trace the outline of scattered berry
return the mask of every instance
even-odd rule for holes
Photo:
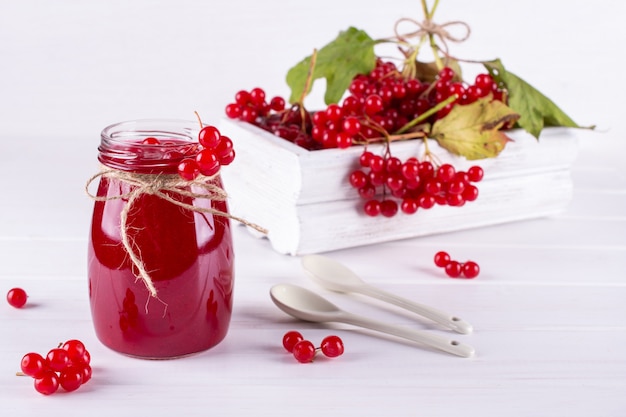
[[[286,333],[283,337],[283,341],[282,342],[285,349],[289,352],[293,352],[294,346],[299,342],[303,340],[304,340],[304,338],[300,332],[293,330],[295,331],[290,331]]]
[[[59,372],[63,370],[70,362],[68,353],[66,350],[59,348],[54,348],[49,351],[46,357],[46,362],[49,368],[55,371]]]
[[[337,357],[343,354],[344,350],[344,347],[342,339],[339,336],[333,335],[323,338],[320,348],[323,354],[328,357],[331,358]]]
[[[89,352],[86,349],[84,345],[81,341],[73,339],[74,340],[68,340],[60,347],[67,352],[69,360],[73,363],[79,363],[83,362],[89,364],[90,360]]]
[[[461,276],[462,271],[462,267],[460,263],[456,261],[452,260],[445,267],[445,272],[449,277],[453,278],[457,278]]]
[[[468,261],[464,263],[462,268],[462,272],[465,277],[469,279],[475,278],[479,274],[480,270],[478,264],[472,261]]]
[[[343,342],[339,336],[331,335],[324,338],[321,343],[320,347],[316,348],[312,342],[305,339],[299,331],[291,330],[284,334],[282,343],[286,350],[292,353],[296,360],[301,363],[308,363],[313,361],[318,351],[320,351],[327,357],[332,358],[337,357],[343,354],[344,350]]]
[[[450,261],[450,257],[448,253],[444,251],[440,251],[435,254],[434,261],[436,266],[441,267],[446,267]]]
[[[56,372],[50,370],[46,370],[39,376],[35,377],[34,382],[34,386],[37,391],[42,394],[46,395],[50,395],[54,393],[58,390],[59,384],[59,378]]]
[[[50,395],[56,392],[60,386],[67,392],[75,391],[91,379],[92,371],[90,364],[91,356],[81,341],[74,339],[67,341],[56,348],[50,350],[45,359],[40,354],[32,352],[23,356],[20,366],[22,373],[27,376],[31,376],[34,380],[34,386],[37,391],[45,395]]]
[[[464,264],[451,259],[448,253],[444,251],[438,251],[434,257],[434,262],[436,266],[444,268],[445,272],[449,277],[456,278],[463,277],[469,279],[475,278],[480,273],[480,269],[477,263],[473,261],[466,261]]]
[[[41,355],[37,353],[32,352],[28,353],[22,358],[20,367],[22,372],[27,376],[36,377],[43,373],[43,371],[47,369],[47,365],[45,359]]]
[[[7,300],[10,305],[16,308],[20,308],[25,305],[28,297],[25,291],[21,288],[14,288],[9,290],[7,294]]]
[[[81,386],[83,382],[83,369],[79,366],[71,365],[61,370],[58,377],[60,386],[66,391],[69,392],[77,390]]]
[[[81,369],[82,367],[83,375],[83,384],[87,383],[91,378],[92,376],[92,369],[90,365],[88,364],[82,364]]]
[[[292,352],[297,361],[301,363],[307,363],[312,362],[316,354],[316,350],[312,342],[306,340],[302,340],[297,343],[293,348]]]

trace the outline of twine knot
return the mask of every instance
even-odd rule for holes
[[[452,21],[441,24],[437,24],[430,19],[426,19],[421,22],[411,18],[401,18],[394,24],[394,32],[397,39],[403,42],[409,43],[407,39],[414,38],[421,38],[425,36],[436,36],[444,48],[437,46],[444,54],[448,55],[448,41],[458,43],[465,41],[469,38],[471,31],[469,25],[462,21]],[[449,27],[460,26],[465,30],[464,36],[454,36],[448,31]],[[418,28],[414,30],[406,33],[400,33],[399,26],[404,23],[408,23]]]
[[[174,196],[217,201],[226,201],[227,195],[224,190],[213,182],[214,177],[199,176],[192,180],[186,180],[175,174],[168,175],[164,174],[140,174],[113,169],[104,169],[88,179],[85,188],[87,195],[95,201],[126,200],[126,204],[120,214],[120,235],[122,243],[132,263],[137,268],[137,278],[143,281],[151,296],[158,299],[157,291],[140,255],[140,251],[136,250],[128,235],[128,215],[133,204],[142,194],[154,195],[184,209],[200,213],[208,213],[237,221],[264,234],[268,233],[266,229],[223,211],[211,208],[201,207],[186,203],[174,197]],[[132,186],[128,192],[117,195],[103,197],[92,194],[89,190],[90,185],[98,178],[114,179]]]

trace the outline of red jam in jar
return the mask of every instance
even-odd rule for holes
[[[156,359],[174,358],[206,350],[218,344],[226,335],[231,317],[233,293],[233,249],[229,218],[206,211],[211,209],[223,213],[229,213],[224,198],[202,198],[191,194],[206,192],[194,186],[182,187],[183,193],[156,187],[160,194],[146,188],[129,200],[139,186],[132,178],[139,178],[144,182],[179,179],[176,168],[183,158],[196,152],[198,123],[164,120],[143,120],[121,123],[107,127],[102,132],[98,158],[107,174],[100,175],[94,206],[88,250],[89,295],[93,322],[97,336],[104,345],[118,352],[137,357]],[[155,293],[151,292],[145,280],[139,278],[138,268],[124,245],[121,230],[123,215],[127,240],[149,275]],[[207,182],[222,189],[219,175]],[[193,206],[195,211],[170,202],[164,196],[182,204]],[[154,140],[143,141],[149,137],[158,139],[157,144],[150,144]]]

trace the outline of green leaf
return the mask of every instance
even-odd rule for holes
[[[504,126],[514,122],[520,116],[503,103],[486,96],[471,104],[462,106],[458,105],[454,106],[448,115],[438,120],[433,124],[430,136],[438,142],[440,146],[455,154],[463,156],[470,160],[480,159],[497,156],[511,139],[500,129]]]
[[[501,82],[505,85],[508,92],[509,106],[519,114],[518,126],[524,129],[537,138],[538,138],[543,128],[547,126],[557,126],[581,128],[552,101],[532,86],[522,79],[514,74],[506,70],[500,60],[496,60],[482,63],[496,82]]]
[[[367,74],[375,67],[376,61],[374,50],[375,41],[364,31],[351,27],[345,31],[340,32],[337,38],[318,51],[312,75],[312,80],[325,78],[327,84],[324,99],[326,104],[337,103],[342,97],[349,86],[354,76],[358,74]],[[286,80],[291,90],[290,102],[295,103],[301,100],[306,85],[311,63],[311,55],[289,69]]]

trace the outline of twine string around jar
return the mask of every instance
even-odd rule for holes
[[[183,197],[216,201],[224,201],[228,198],[225,190],[209,181],[215,177],[199,176],[192,180],[186,180],[175,174],[141,174],[112,169],[103,169],[88,179],[85,188],[86,192],[89,197],[96,201],[126,200],[126,204],[120,214],[120,235],[122,243],[132,263],[137,269],[136,277],[143,281],[151,296],[158,299],[156,287],[142,259],[139,251],[135,249],[128,232],[128,215],[134,202],[142,195],[154,195],[184,209],[200,213],[208,213],[237,221],[264,234],[268,233],[266,229],[226,212],[212,208],[194,206],[172,197],[171,193]],[[90,185],[98,178],[114,179],[127,184],[131,186],[131,190],[127,193],[111,196],[99,196],[92,194],[89,190]],[[203,192],[194,192],[192,187],[200,188]]]
[[[421,22],[411,18],[402,18],[397,20],[394,26],[394,32],[397,39],[407,43],[409,38],[420,38],[431,35],[438,37],[444,49],[437,47],[447,56],[448,54],[448,41],[458,43],[465,41],[470,37],[471,30],[468,24],[462,21],[452,21],[440,24],[438,24],[427,18]],[[448,30],[449,28],[454,26],[460,26],[465,29],[465,34],[459,37],[452,35]],[[404,23],[409,23],[417,27],[416,30],[406,33],[400,33],[399,26]]]

